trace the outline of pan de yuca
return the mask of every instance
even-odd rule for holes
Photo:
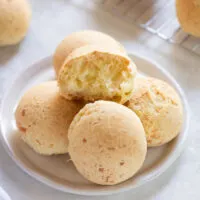
[[[75,32],[67,36],[57,47],[53,57],[53,63],[55,70],[57,76],[58,74],[58,73],[66,58],[73,50],[82,46],[93,44],[91,45],[98,45],[106,47],[111,47],[115,49],[117,49],[122,52],[125,52],[125,50],[123,46],[113,38],[110,36],[104,33],[96,31],[90,30],[84,30],[86,31]]]
[[[176,4],[177,16],[183,30],[188,33],[197,37],[200,37],[200,0],[176,0]]]
[[[182,125],[183,119],[183,110],[181,101],[178,95],[174,89],[170,85],[163,81],[159,80],[155,78],[136,78],[135,89],[134,93],[131,99],[127,104],[129,108],[133,110],[139,117],[144,127],[146,134],[147,142],[149,147],[158,146],[162,145],[170,141],[174,138],[180,133]]]
[[[136,114],[124,106],[114,102],[104,101],[97,101],[94,103],[87,104],[75,117],[70,126],[68,135],[69,139],[69,153],[76,168],[84,177],[92,182],[103,185],[113,185],[124,181],[130,178],[139,170],[143,163],[146,155],[147,149],[145,134],[142,124]]]
[[[31,147],[38,153],[45,155],[59,154],[68,153],[68,128],[72,120],[75,115],[79,110],[81,108],[81,104],[77,102],[69,101],[60,96],[56,81],[49,81],[36,86],[28,90],[21,99],[18,105],[15,113],[15,117],[18,129],[19,129],[21,138]]]
[[[3,46],[16,44],[20,42],[25,36],[27,32],[30,22],[31,15],[31,11],[29,3],[25,0],[0,0],[0,46]]]
[[[132,95],[134,87],[134,80],[136,73],[136,67],[134,63],[125,55],[121,53],[91,45],[87,45],[89,46],[84,46],[77,49],[72,52],[65,61],[59,73],[58,79],[58,83],[60,88],[61,95],[70,100],[73,99],[83,99],[87,101],[104,100],[110,100],[118,102],[122,104],[129,100]]]

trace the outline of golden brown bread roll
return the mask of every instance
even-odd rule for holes
[[[27,32],[30,22],[31,15],[31,11],[29,3],[25,0],[0,0],[0,46],[11,45],[18,43],[24,38]]]
[[[135,90],[131,99],[127,105],[131,109],[137,114],[141,121],[144,127],[146,134],[147,142],[149,147],[159,146],[164,144],[170,141],[176,137],[180,132],[182,127],[183,119],[183,110],[181,101],[178,95],[174,89],[170,85],[165,82],[158,79],[148,77],[146,78],[136,78],[135,86]]]
[[[183,30],[188,33],[197,37],[200,37],[200,0],[176,0],[176,4],[177,16]]]
[[[55,70],[57,76],[58,74],[58,73],[65,60],[70,53],[77,48],[87,45],[93,44],[91,45],[97,45],[111,48],[112,47],[113,49],[117,49],[122,52],[125,52],[125,50],[123,46],[113,38],[110,36],[104,33],[96,31],[88,30],[84,30],[86,31],[75,32],[67,36],[57,47],[53,57],[53,63]]]
[[[147,146],[144,129],[140,120],[134,112],[122,105],[113,102],[105,101],[97,101],[94,103],[87,104],[75,117],[70,126],[68,135],[69,139],[69,153],[74,164],[78,171],[87,179],[95,183],[103,185],[113,185],[124,181],[132,177],[141,167],[145,158],[147,150]]]
[[[15,113],[15,116],[18,129],[19,129],[21,138],[32,148],[37,152],[44,155],[61,154],[68,152],[68,128],[75,115],[80,109],[82,106],[82,104],[77,102],[72,101],[68,101],[59,95],[59,92],[56,81],[50,81],[37,85],[30,89],[24,94],[19,103]]]
[[[86,101],[105,100],[110,100],[118,102],[122,104],[129,100],[132,95],[134,87],[134,80],[136,73],[136,67],[134,63],[125,55],[117,51],[108,50],[103,47],[96,46],[92,45],[88,45],[76,49],[69,55],[64,64],[60,70],[59,74],[58,79],[61,95],[70,100],[73,99],[82,99]]]

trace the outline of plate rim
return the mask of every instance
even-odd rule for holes
[[[3,132],[2,127],[3,110],[5,102],[6,97],[8,96],[9,92],[16,81],[20,77],[25,73],[31,68],[36,65],[40,65],[42,63],[52,61],[52,55],[43,58],[33,63],[18,73],[12,80],[9,85],[6,80],[5,86],[9,89],[4,93],[0,103],[0,139],[3,146],[5,150],[10,157],[16,164],[19,168],[31,177],[43,184],[48,186],[59,191],[65,192],[73,194],[89,196],[98,196],[115,194],[138,188],[142,186],[155,179],[165,172],[175,161],[180,155],[185,145],[186,139],[188,135],[189,126],[190,122],[190,108],[188,103],[187,98],[183,90],[172,75],[159,64],[155,61],[147,57],[134,52],[127,52],[130,57],[135,56],[141,59],[146,61],[151,64],[165,75],[167,79],[171,81],[176,90],[179,94],[183,104],[185,120],[183,133],[184,132],[182,140],[177,145],[175,151],[171,155],[164,163],[160,168],[149,177],[147,179],[140,182],[136,185],[127,185],[117,189],[112,189],[104,191],[91,191],[87,189],[83,191],[79,191],[76,189],[64,186],[49,179],[41,175],[40,174],[29,169],[23,162],[16,158],[14,154],[7,145],[2,133]]]

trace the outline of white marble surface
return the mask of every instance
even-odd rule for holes
[[[4,150],[0,143],[0,184],[9,194],[13,200],[30,200],[34,199],[41,200],[51,200],[55,199],[64,200],[68,199],[77,200],[84,200],[88,199],[103,200],[109,199],[118,200],[124,199],[147,200],[187,200],[190,198],[193,200],[200,200],[199,186],[200,182],[200,122],[200,113],[199,115],[200,106],[199,102],[200,96],[200,58],[185,50],[177,46],[169,44],[162,40],[132,25],[123,22],[116,18],[97,9],[94,11],[88,11],[80,7],[72,5],[73,0],[31,0],[33,11],[33,16],[31,26],[28,35],[20,45],[11,47],[0,48],[0,97],[2,96],[8,82],[12,81],[15,75],[32,63],[40,59],[53,53],[57,44],[70,32],[85,29],[96,29],[110,34],[123,43],[129,51],[136,52],[154,59],[170,72],[177,80],[183,88],[188,98],[191,108],[192,114],[191,123],[187,145],[181,156],[167,172],[154,181],[136,190],[107,197],[91,197],[77,196],[63,193],[52,189],[39,183],[21,171],[9,157]]]

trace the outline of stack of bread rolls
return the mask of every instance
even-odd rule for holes
[[[43,83],[28,90],[21,99],[15,113],[16,123],[20,133],[21,138],[34,150],[38,153],[44,155],[51,155],[68,153],[78,172],[93,183],[104,185],[113,185],[124,181],[136,174],[143,164],[147,151],[147,147],[156,147],[168,143],[180,133],[182,124],[183,112],[181,100],[176,92],[170,85],[163,81],[150,77],[138,77],[136,65],[128,56],[124,47],[112,37],[100,32],[94,31],[84,31],[73,33],[65,38],[58,46],[53,57],[53,63],[56,75],[56,80]]]

